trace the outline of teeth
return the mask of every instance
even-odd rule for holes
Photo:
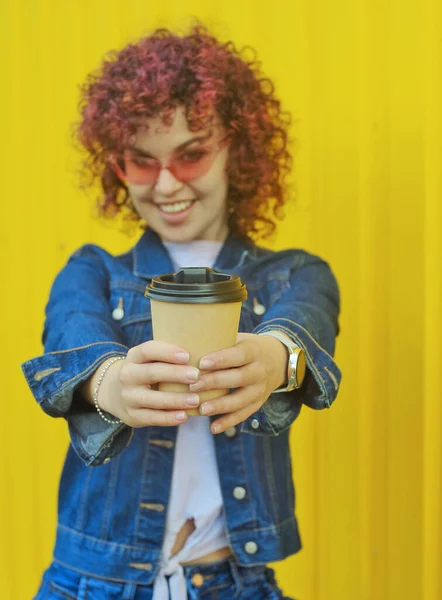
[[[167,213],[177,213],[182,211],[186,209],[191,205],[193,201],[184,201],[182,202],[178,202],[171,204],[164,204],[159,207],[160,209],[161,210]]]

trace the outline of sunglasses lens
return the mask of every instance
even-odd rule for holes
[[[154,158],[148,157],[126,154],[123,156],[115,157],[112,163],[113,169],[122,180],[130,184],[139,185],[151,185],[156,182],[160,174],[162,167],[160,162]],[[172,159],[166,167],[175,178],[182,182],[190,181],[198,178],[206,174],[211,167],[217,155],[218,151],[218,147],[209,147],[186,151]]]
[[[146,157],[126,156],[124,158],[124,169],[126,180],[130,183],[136,185],[150,185],[155,182],[159,174],[161,168],[159,162]]]
[[[170,169],[175,177],[181,181],[186,182],[201,177],[207,173],[211,167],[215,159],[217,153],[215,149],[199,149],[194,151],[190,151],[180,156],[173,160]]]

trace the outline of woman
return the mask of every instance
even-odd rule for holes
[[[115,598],[150,600],[197,598],[283,598],[267,562],[280,560],[300,550],[290,463],[289,429],[304,404],[315,409],[328,407],[337,395],[341,374],[332,357],[338,330],[339,292],[328,263],[299,249],[273,253],[252,241],[271,234],[284,202],[284,179],[290,164],[285,120],[270,82],[261,77],[257,63],[244,60],[232,44],[221,44],[199,25],[183,37],[161,30],[109,56],[83,87],[79,139],[88,153],[87,169],[102,183],[101,215],[113,218],[119,213],[140,224],[146,229],[132,251],[117,257],[94,245],[84,246],[73,255],[54,282],[48,305],[43,339],[46,353],[22,365],[34,396],[48,415],[67,418],[71,440],[60,484],[58,529],[53,562],[45,573],[37,598]],[[187,349],[153,340],[149,301],[143,295],[151,277],[198,264],[241,275],[250,296],[243,306],[237,345],[203,358],[198,368],[189,367]],[[173,381],[189,384],[189,393],[158,392],[156,383]],[[231,393],[209,402],[200,402],[200,390],[229,389]],[[186,410],[197,405],[202,416],[189,418]],[[304,356],[308,367],[303,377]]]

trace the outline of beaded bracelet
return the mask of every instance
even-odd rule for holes
[[[115,356],[108,361],[105,365],[102,371],[99,376],[94,392],[93,397],[95,407],[98,413],[105,422],[116,425],[122,423],[121,419],[115,420],[111,420],[106,417],[101,409],[98,404],[98,393],[104,377],[107,371],[111,365],[120,360],[123,360],[127,357],[123,356]]]

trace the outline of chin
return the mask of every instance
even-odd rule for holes
[[[163,241],[170,242],[189,242],[199,238],[198,234],[189,230],[185,228],[180,227],[175,230],[171,229],[165,230],[156,230],[158,234]]]

